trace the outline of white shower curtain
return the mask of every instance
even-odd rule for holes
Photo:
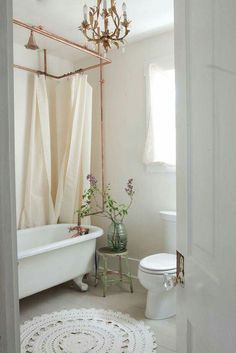
[[[76,221],[75,210],[79,207],[83,190],[87,185],[86,175],[90,173],[91,145],[92,101],[92,89],[87,81],[87,76],[76,75],[72,78],[56,82],[46,81],[45,77],[35,76],[34,87],[32,115],[26,179],[24,203],[19,224],[20,228],[32,227],[47,224],[52,224],[58,221],[71,223]]]

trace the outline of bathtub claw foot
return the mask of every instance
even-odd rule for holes
[[[88,284],[84,283],[83,280],[83,276],[80,276],[78,277],[73,280],[75,284],[79,287],[82,292],[86,292],[88,289]]]

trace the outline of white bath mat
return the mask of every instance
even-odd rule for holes
[[[127,315],[117,312],[92,309],[82,309],[78,310],[74,310],[57,312],[36,317],[33,320],[25,322],[21,327],[21,353],[93,353],[97,352],[102,353],[151,353],[156,352],[156,341],[154,335],[144,323],[136,320]]]

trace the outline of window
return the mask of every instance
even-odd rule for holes
[[[148,165],[153,165],[153,164],[168,168],[169,167],[174,167],[176,163],[176,139],[175,116],[175,72],[172,65],[170,64],[170,60],[165,59],[162,63],[150,63],[147,67],[147,72],[146,76],[147,82],[147,134],[144,155],[144,163]]]

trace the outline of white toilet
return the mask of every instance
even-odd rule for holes
[[[176,291],[174,285],[171,285],[174,281],[176,274],[176,256],[174,253],[176,238],[176,212],[162,211],[161,216],[163,220],[165,244],[170,245],[164,248],[167,253],[158,253],[147,257],[141,260],[139,265],[138,276],[140,283],[148,290],[147,297],[145,316],[150,319],[165,319],[175,315],[176,313]]]

